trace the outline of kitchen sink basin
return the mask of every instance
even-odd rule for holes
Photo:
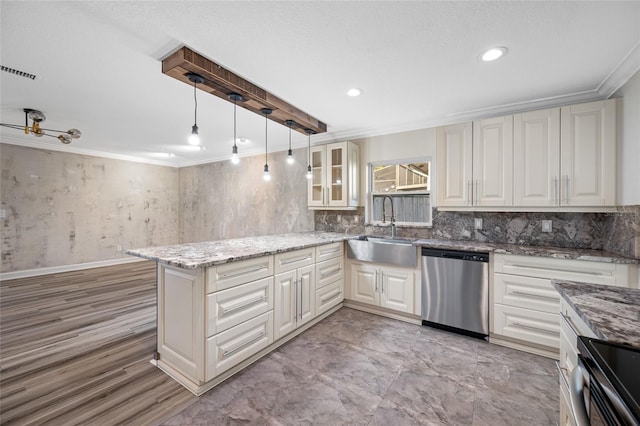
[[[361,261],[381,263],[413,268],[417,267],[418,253],[417,247],[412,245],[412,241],[392,238],[377,237],[369,236],[362,236],[357,239],[347,240],[347,254],[348,258]]]

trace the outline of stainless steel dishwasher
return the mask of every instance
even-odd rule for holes
[[[488,266],[489,254],[465,251],[422,248],[421,266],[422,270],[422,324],[436,327],[476,337],[487,338],[488,334]]]

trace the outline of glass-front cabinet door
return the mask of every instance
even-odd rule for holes
[[[308,207],[321,207],[325,205],[326,168],[326,151],[324,146],[311,147],[311,160],[312,176],[309,180],[308,195]]]
[[[329,206],[347,206],[346,192],[347,174],[347,143],[336,143],[328,146],[327,157],[328,167],[327,171],[328,203]]]

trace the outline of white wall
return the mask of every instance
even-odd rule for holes
[[[435,161],[436,157],[436,138],[435,128],[431,128],[393,134],[360,139],[353,141],[360,146],[360,189],[361,199],[359,205],[364,206],[366,201],[367,194],[368,170],[368,164],[372,162],[400,160],[428,157],[431,161],[431,168],[430,173],[433,179],[435,179],[436,167]],[[434,184],[432,185],[432,201],[436,200]]]
[[[618,165],[617,188],[617,205],[640,205],[640,70],[614,95],[622,98],[621,107],[618,111]]]

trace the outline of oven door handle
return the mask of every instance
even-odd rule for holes
[[[575,421],[577,426],[589,426],[590,423],[584,398],[584,390],[587,383],[586,371],[580,366],[576,366],[572,371],[570,377],[570,383],[569,390],[570,392],[571,406]]]

